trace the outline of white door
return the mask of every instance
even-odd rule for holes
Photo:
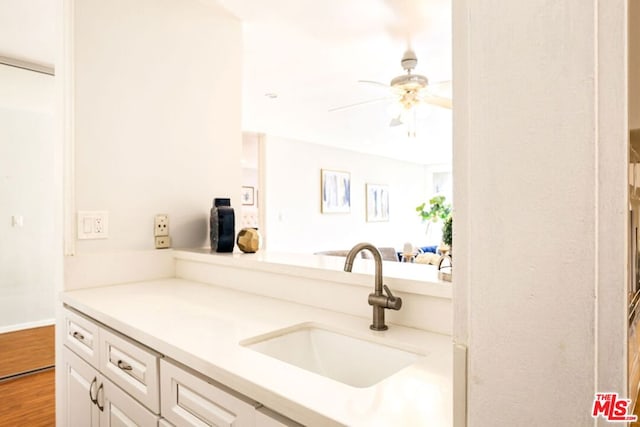
[[[85,362],[68,348],[63,347],[63,361],[65,382],[64,401],[66,406],[67,422],[67,427],[98,427],[99,423],[99,411],[97,406],[92,399],[96,399],[98,392],[100,377],[98,371]]]

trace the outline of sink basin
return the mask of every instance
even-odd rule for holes
[[[256,351],[304,369],[355,387],[369,387],[417,361],[423,355],[371,341],[347,335],[313,323],[306,323],[245,340],[239,344]]]

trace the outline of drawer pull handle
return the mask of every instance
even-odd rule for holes
[[[79,340],[84,340],[84,335],[77,331],[74,331],[72,335],[75,338]]]
[[[97,392],[96,394],[96,398],[93,397],[93,391],[94,387],[97,383],[97,377],[94,377],[90,385],[89,389],[89,393],[90,399],[93,404],[97,404]]]
[[[132,366],[122,361],[123,360],[118,360],[117,363],[117,365],[120,369],[130,371],[133,369]]]

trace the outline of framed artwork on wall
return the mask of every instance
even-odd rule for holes
[[[242,186],[241,195],[242,205],[249,206],[253,206],[255,202],[255,200],[254,187],[246,186]]]
[[[372,184],[366,183],[366,222],[384,222],[389,221],[389,189],[387,185]]]
[[[350,173],[346,172],[322,169],[321,172],[321,213],[349,213],[351,204],[350,197]]]

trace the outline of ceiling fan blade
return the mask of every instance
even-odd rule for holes
[[[389,124],[390,127],[394,127],[399,126],[403,124],[403,121],[401,120],[401,116],[397,116],[397,117],[392,118]]]
[[[444,89],[446,87],[450,88],[452,83],[452,81],[451,80],[447,80],[445,81],[441,81],[430,83],[429,83],[428,87],[436,87]]]
[[[451,98],[452,90],[452,83],[449,79],[449,81],[441,81],[433,83],[429,83],[427,87],[421,90],[428,95],[433,96],[447,98]]]
[[[387,101],[394,98],[392,98],[387,96],[387,97],[378,98],[359,102],[342,106],[338,107],[331,108],[327,111],[329,112],[334,112],[344,110],[363,105],[375,103],[385,101]]]
[[[371,84],[384,87],[387,89],[391,87],[388,84],[376,81],[366,80],[358,80],[359,83],[364,83]]]
[[[432,94],[428,94],[421,97],[421,101],[425,103],[437,106],[448,109],[452,109],[452,100],[448,98],[431,95]]]

